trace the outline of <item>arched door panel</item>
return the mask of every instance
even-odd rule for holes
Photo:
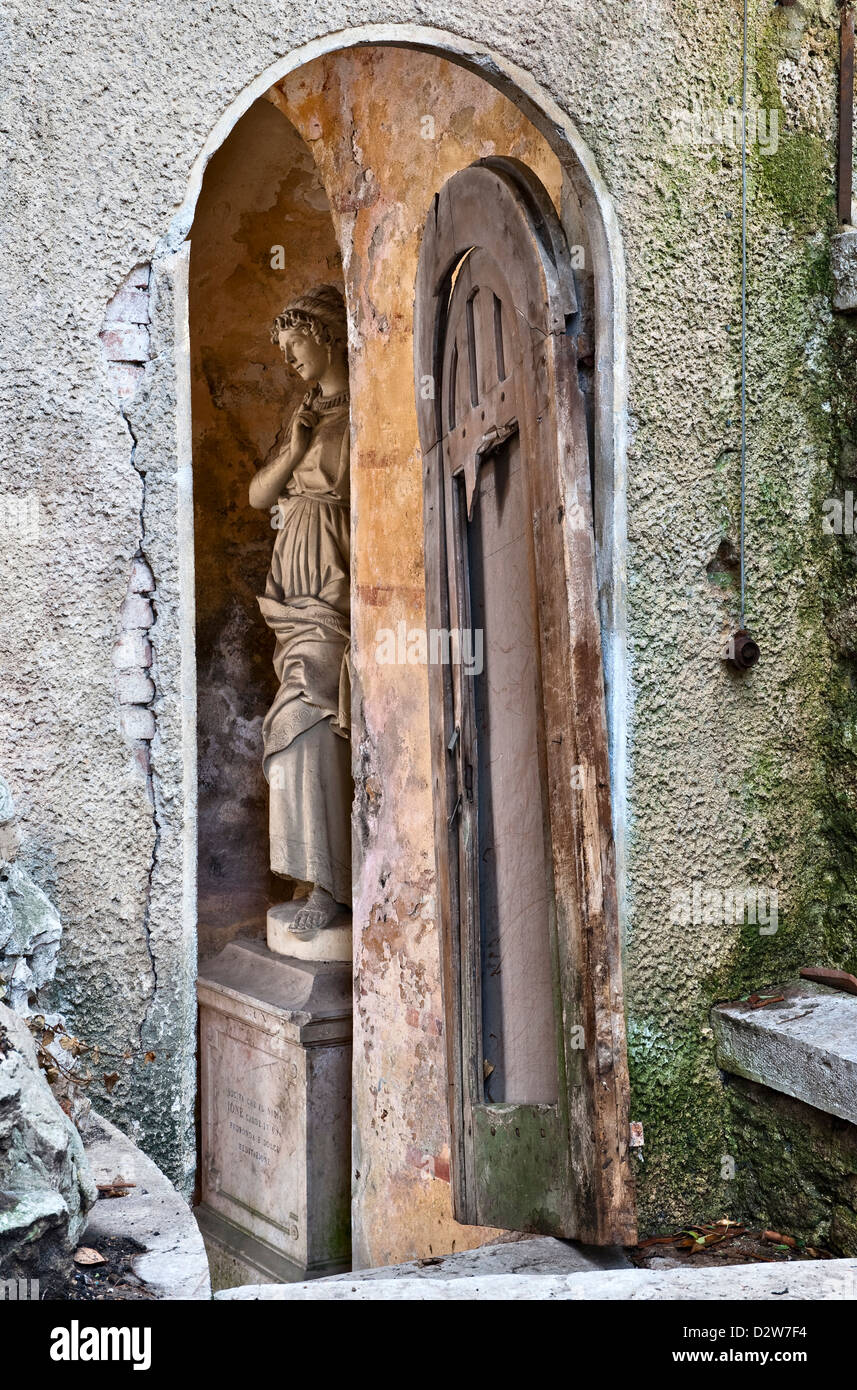
[[[576,306],[573,277],[561,227],[546,192],[528,170],[510,160],[487,160],[456,174],[437,194],[422,240],[415,310],[415,368],[424,464],[427,607],[430,626],[470,635],[472,662],[430,666],[433,787],[449,1065],[455,1208],[459,1220],[611,1243],[635,1239],[628,1155],[628,1100],[604,704],[586,428],[572,336]]]

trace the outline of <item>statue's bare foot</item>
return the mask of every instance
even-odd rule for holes
[[[316,885],[306,903],[295,915],[294,920],[289,929],[296,936],[303,939],[309,939],[315,936],[317,932],[329,926],[339,914],[340,909],[334,898],[324,889]]]

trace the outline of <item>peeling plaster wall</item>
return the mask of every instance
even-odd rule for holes
[[[821,535],[820,501],[855,483],[855,329],[831,314],[827,252],[833,221],[836,12],[831,0],[751,4],[751,97],[780,115],[778,155],[750,151],[749,618],[763,646],[761,666],[739,680],[715,656],[735,616],[734,573],[712,558],[737,535],[737,404],[740,191],[738,150],[671,145],[670,111],[740,98],[740,5],[646,0],[633,7],[577,0],[542,9],[439,0],[325,3],[302,9],[222,0],[87,7],[64,0],[43,14],[11,0],[4,37],[8,74],[0,102],[9,147],[1,209],[5,251],[0,497],[37,498],[41,531],[35,544],[5,518],[0,556],[0,755],[25,831],[21,859],[63,913],[59,991],[82,1036],[114,1050],[123,1062],[112,1096],[95,1097],[181,1183],[192,1168],[194,815],[192,633],[181,627],[193,590],[190,536],[180,530],[188,479],[176,397],[187,387],[185,325],[175,323],[202,148],[220,143],[242,109],[230,104],[263,95],[299,45],[364,24],[399,25],[399,41],[488,46],[570,115],[594,159],[620,220],[627,283],[631,450],[628,462],[628,686],[618,692],[632,716],[628,751],[627,986],[634,1118],[646,1124],[639,1194],[642,1230],[728,1211],[730,1188],[720,1177],[727,1113],[706,1024],[709,1002],[773,980],[806,961],[854,968],[855,688],[857,571],[852,538]],[[360,1105],[357,1241],[364,1258],[385,1259],[397,1223],[416,1254],[452,1234],[438,1157],[442,1152],[428,1018],[437,1016],[428,822],[406,827],[407,860],[372,864],[383,892],[359,905],[368,925],[359,947],[378,984],[377,1002],[360,999],[359,1046],[394,1064],[385,1017],[430,998],[406,1094],[428,1107],[410,1162],[393,1178],[380,1162],[382,1126],[396,1125],[391,1152],[401,1154],[410,1120],[397,1109],[402,1079],[379,1069]],[[152,778],[147,779],[123,730],[111,663],[133,559],[143,552],[154,574]],[[132,269],[152,263],[150,360],[135,396],[118,407],[98,342],[108,303]],[[427,776],[420,748],[394,777],[372,761],[377,722],[418,708],[417,674],[390,699],[363,671],[368,743],[358,749],[365,842],[375,845],[408,781]],[[781,912],[774,936],[733,925],[671,925],[669,890],[697,882],[711,888],[776,886]],[[398,331],[396,293],[358,233],[354,251],[373,288],[354,305],[360,334]],[[419,513],[414,475],[366,466],[356,525],[394,499]],[[387,556],[401,565],[397,603],[421,603],[422,575],[413,563],[417,516]],[[391,399],[378,378],[378,411],[400,424],[406,402]],[[373,121],[378,142],[390,92],[377,85]],[[419,1220],[407,1227],[414,1183],[423,1184]],[[357,576],[367,595],[377,580],[370,566]],[[392,1075],[391,1106],[374,1109]],[[302,100],[294,77],[286,84],[293,107]]]
[[[465,1248],[485,1241],[486,1231],[458,1226],[451,1218],[446,1066],[434,891],[434,859],[426,668],[378,664],[376,634],[382,629],[425,627],[421,460],[413,385],[413,290],[422,229],[436,189],[455,171],[488,154],[506,154],[528,163],[559,205],[562,182],[560,165],[543,138],[510,102],[479,78],[436,56],[375,48],[320,58],[281,83],[272,95],[309,142],[327,188],[343,258],[349,310],[352,449],[352,610],[353,614],[355,821],[354,1218],[354,1259],[357,1266],[402,1260],[431,1249]],[[422,138],[422,115],[434,120],[434,139]],[[408,92],[410,101],[389,104],[389,92]]]

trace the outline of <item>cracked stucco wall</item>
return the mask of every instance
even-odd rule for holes
[[[500,13],[482,0],[351,0],[296,9],[252,0],[240,10],[223,0],[89,7],[66,0],[43,13],[12,0],[4,16],[8,76],[0,100],[7,143],[1,208],[5,254],[0,495],[38,499],[39,544],[5,530],[0,555],[0,756],[25,830],[21,858],[64,917],[59,989],[81,1035],[126,1057],[111,1097],[96,1098],[181,1183],[192,1169],[194,808],[191,636],[178,598],[193,592],[191,538],[180,530],[188,448],[176,422],[186,345],[175,323],[192,209],[193,166],[216,124],[268,66],[321,36],[365,24],[413,25],[399,36],[429,42],[427,28],[492,49],[524,72],[576,122],[617,210],[627,279],[631,448],[628,464],[629,765],[626,975],[634,1118],[646,1124],[639,1187],[643,1230],[725,1212],[731,1195],[719,1176],[728,1122],[706,1022],[710,1001],[768,982],[807,960],[854,968],[854,575],[850,540],[821,536],[820,500],[854,479],[854,327],[831,316],[826,244],[833,228],[835,8],[831,0],[800,0],[790,8],[751,3],[751,96],[780,114],[780,151],[750,156],[749,619],[762,645],[763,663],[743,681],[723,669],[715,655],[736,614],[730,565],[710,565],[724,542],[737,539],[737,461],[738,151],[671,145],[670,111],[700,103],[718,108],[740,93],[740,5],[712,0],[644,0],[635,7],[575,0],[543,8],[516,0]],[[154,575],[151,789],[123,731],[111,660],[133,559],[143,551]],[[150,356],[136,394],[122,404],[138,444],[134,456],[100,349],[106,307],[134,266],[152,263]],[[670,924],[671,887],[776,886],[781,923],[772,937],[726,925],[686,929]],[[379,890],[373,929],[389,958],[430,889],[430,854],[404,873],[402,894]],[[415,1253],[428,1253],[428,1229],[415,1236]]]

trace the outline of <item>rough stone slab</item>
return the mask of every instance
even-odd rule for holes
[[[160,1300],[210,1300],[211,1294],[208,1263],[202,1238],[190,1208],[163,1173],[133,1142],[103,1116],[92,1111],[79,1123],[86,1152],[96,1183],[108,1183],[119,1177],[136,1184],[127,1197],[98,1199],[80,1242],[98,1248],[99,1237],[133,1237],[146,1249],[131,1261],[136,1274]]]
[[[633,1267],[622,1247],[595,1247],[564,1241],[550,1237],[536,1237],[522,1240],[504,1241],[430,1260],[415,1261],[399,1265],[380,1267],[329,1277],[339,1281],[399,1279],[442,1279],[520,1274],[543,1275],[559,1275],[596,1270],[600,1271]]]
[[[831,239],[831,263],[834,282],[833,307],[839,311],[852,312],[857,311],[857,228],[851,227],[844,230]]]
[[[799,982],[776,991],[785,995],[785,1002],[754,1009],[747,1001],[717,1006],[712,1012],[718,1064],[721,1068],[794,1097],[822,1111],[857,1124],[857,997],[807,982]]]
[[[857,1259],[842,1260],[793,1262],[787,1265],[737,1265],[704,1269],[657,1271],[639,1269],[592,1271],[565,1275],[525,1273],[423,1279],[414,1277],[363,1279],[359,1275],[300,1284],[247,1286],[215,1293],[215,1299],[242,1301],[351,1301],[414,1300],[426,1301],[512,1300],[543,1301],[771,1300],[776,1302],[806,1300],[853,1300],[857,1295]]]
[[[25,1020],[0,1003],[0,1275],[4,1278],[39,1278],[43,1296],[53,1297],[56,1289],[63,1287],[72,1256],[97,1193],[78,1131],[57,1102],[39,1065],[33,1038]]]

